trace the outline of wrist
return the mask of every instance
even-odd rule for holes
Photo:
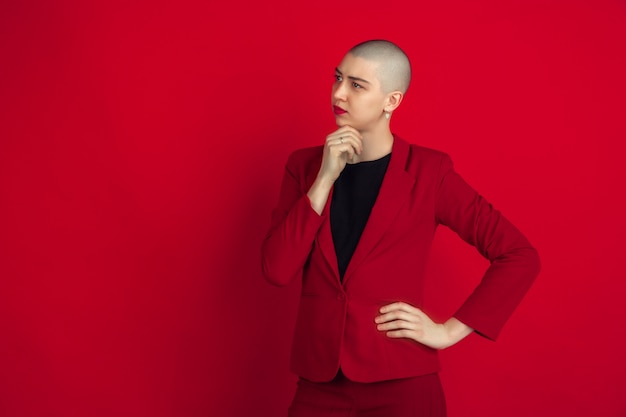
[[[473,332],[473,329],[460,321],[454,317],[452,317],[443,324],[443,326],[446,332],[448,340],[448,347],[453,345],[457,343],[466,337]]]
[[[312,185],[307,194],[312,207],[320,216],[328,199],[333,183],[319,176]]]
[[[319,188],[321,189],[330,191],[336,179],[324,173],[320,170],[311,188]]]

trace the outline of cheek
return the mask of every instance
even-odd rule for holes
[[[362,105],[362,109],[369,114],[377,114],[381,108],[381,101],[377,99],[373,98],[369,98],[371,99],[365,100],[363,101]]]

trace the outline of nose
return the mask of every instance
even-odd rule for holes
[[[347,89],[344,81],[340,82],[336,82],[333,86],[333,90],[332,95],[335,100],[338,100],[345,101]]]

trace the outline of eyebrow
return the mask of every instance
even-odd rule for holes
[[[347,78],[353,81],[359,81],[367,84],[371,84],[370,82],[364,79],[352,76],[347,76]],[[337,68],[335,68],[335,70],[338,74],[343,76],[343,73]]]

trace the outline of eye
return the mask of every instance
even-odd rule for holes
[[[342,81],[342,76],[338,74],[335,74],[335,81],[339,82]]]
[[[361,89],[362,87],[361,85],[355,82],[352,83],[352,84],[355,89]]]

